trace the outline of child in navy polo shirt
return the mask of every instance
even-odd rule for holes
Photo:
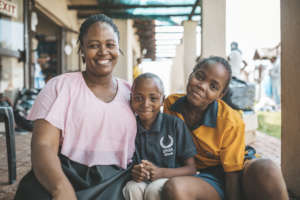
[[[132,87],[131,102],[131,106],[137,117],[136,155],[136,163],[132,170],[132,180],[127,183],[123,190],[123,194],[126,200],[159,200],[161,191],[165,182],[171,177],[189,175],[193,175],[196,173],[195,162],[193,157],[197,152],[189,130],[183,121],[176,117],[166,114],[161,113],[160,109],[163,104],[164,96],[164,90],[162,81],[157,75],[150,73],[144,73],[136,78]]]

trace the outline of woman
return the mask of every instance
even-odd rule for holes
[[[119,54],[119,31],[111,19],[104,15],[100,14],[89,17],[81,26],[78,40],[81,54],[86,65],[86,71],[63,74],[51,79],[40,93],[29,116],[29,120],[34,120],[34,127],[32,139],[32,148],[31,153],[33,170],[23,178],[16,194],[16,199],[53,199],[57,200],[90,199],[111,199],[115,200],[123,199],[121,190],[128,178],[128,170],[134,150],[134,141],[136,133],[136,124],[135,117],[129,106],[130,87],[125,81],[112,77],[112,72],[117,62]]]
[[[198,153],[195,157],[197,167],[199,172],[196,176],[174,177],[166,183],[162,193],[163,199],[182,200],[204,199],[217,200],[225,199],[230,200],[242,199],[257,200],[287,200],[288,198],[286,187],[280,171],[271,161],[264,159],[249,161],[244,162],[245,146],[245,139],[244,124],[238,112],[232,109],[221,100],[221,99],[226,92],[231,78],[231,67],[225,59],[218,57],[210,57],[198,63],[195,67],[189,78],[187,89],[187,94],[177,94],[171,95],[166,99],[164,107],[164,112],[178,117],[185,121],[192,132],[193,137]]]

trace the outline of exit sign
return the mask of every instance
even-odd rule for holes
[[[0,13],[13,17],[17,17],[17,6],[16,4],[6,0],[0,0]]]

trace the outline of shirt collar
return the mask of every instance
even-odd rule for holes
[[[153,125],[152,125],[150,130],[146,130],[141,123],[141,121],[137,115],[137,127],[138,133],[149,132],[147,131],[154,132],[160,132],[161,127],[161,123],[163,119],[162,115],[163,114],[159,112],[157,118],[155,120]]]
[[[213,101],[207,108],[204,115],[203,119],[198,123],[209,127],[215,128],[217,123],[218,106],[218,102],[217,101]],[[175,112],[177,112],[181,114],[183,113],[184,104],[187,102],[187,98],[186,96],[182,96],[184,97],[180,97],[171,107],[171,110]]]

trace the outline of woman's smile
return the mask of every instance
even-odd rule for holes
[[[96,60],[96,64],[101,65],[103,65],[111,63],[111,59],[96,59],[95,62]]]

